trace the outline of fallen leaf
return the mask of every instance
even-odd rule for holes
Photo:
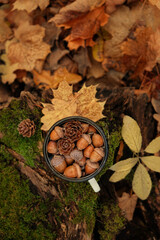
[[[141,131],[136,121],[132,118],[126,115],[125,115],[123,119],[122,134],[122,136],[125,142],[132,151],[136,153],[140,152],[141,147],[142,143],[142,138]]]
[[[49,0],[24,0],[26,1],[22,0],[16,0],[13,4],[13,10],[25,10],[29,13],[36,9],[38,7],[40,7],[41,10],[44,10],[49,4]]]
[[[130,158],[120,161],[109,168],[111,170],[118,172],[130,170],[135,166],[138,161],[138,158]]]
[[[18,27],[18,26],[22,24],[22,22],[30,22],[28,23],[32,24],[33,20],[31,16],[24,10],[16,10],[12,11],[9,11],[7,15],[7,19],[9,22],[11,24]]]
[[[160,157],[156,156],[143,156],[145,157],[141,157],[142,162],[150,169],[156,172],[160,172]]]
[[[139,164],[134,174],[134,175],[132,183],[133,190],[138,197],[142,200],[148,199],[147,198],[149,195],[152,187],[152,183],[149,175],[148,172],[144,166],[140,163]]]
[[[7,41],[6,45],[6,49],[7,55],[11,63],[18,63],[19,67],[17,68],[22,69],[24,69],[28,71],[29,71],[33,70],[37,60],[44,60],[50,51],[50,46],[44,42],[43,43],[43,38],[45,34],[45,29],[39,25],[31,25],[30,26],[28,22],[25,22],[20,25],[15,31],[15,38],[10,41]]]
[[[158,100],[154,98],[151,99],[152,106],[153,106],[155,111],[159,114],[160,114],[160,100]]]
[[[149,0],[149,2],[153,5],[155,5],[159,10],[160,8],[160,1],[158,0]]]
[[[156,152],[160,151],[160,137],[155,137],[157,138],[153,139],[145,149],[144,151],[148,153],[158,153]]]
[[[157,122],[158,120],[157,131],[160,132],[160,114],[154,114],[153,117]]]
[[[1,60],[4,61],[5,64],[1,64],[0,67],[0,72],[2,75],[2,81],[5,85],[7,83],[12,84],[14,81],[16,77],[16,74],[14,73],[18,68],[18,64],[16,63],[17,64],[12,64],[12,66],[6,54],[4,54],[1,56]]]
[[[76,50],[76,54],[74,54],[73,59],[78,65],[78,72],[84,76],[85,76],[88,68],[89,67],[93,66],[91,64],[91,62],[88,55],[88,49],[86,48],[80,48],[77,52]]]
[[[77,73],[78,69],[78,64],[69,57],[69,56],[66,55],[60,59],[59,62],[59,67],[64,67],[71,73]]]
[[[105,13],[105,7],[101,5],[105,2],[103,0],[101,1],[89,1],[79,1],[79,0],[61,9],[60,13],[58,14],[54,17],[50,19],[50,21],[54,21],[57,25],[61,27],[62,26],[66,28],[66,29],[71,28],[71,33],[64,39],[69,42],[68,43],[68,47],[72,50],[73,49],[77,49],[81,46],[83,47],[88,46],[92,46],[94,45],[94,41],[92,39],[93,35],[99,30],[100,26],[104,26],[107,22],[109,17],[110,16]]]
[[[123,4],[125,1],[126,0],[106,0],[106,4],[105,2],[106,6],[106,12],[109,14],[113,13],[116,9],[116,6],[119,5]]]
[[[105,72],[103,68],[102,67],[101,63],[96,61],[93,59],[91,61],[91,65],[88,70],[87,73],[87,78],[93,77],[96,78],[95,80],[95,84],[99,84],[99,80],[98,82],[97,79],[102,77],[104,76]],[[107,86],[107,80],[105,77],[104,81],[106,84]],[[87,80],[89,84],[90,81]],[[94,85],[93,81],[90,85],[93,83]]]
[[[95,42],[95,44],[92,48],[92,54],[94,59],[98,62],[102,62],[104,59],[104,42],[103,38],[98,38]]]
[[[77,83],[82,80],[82,77],[79,75],[73,73],[69,73],[66,68],[58,68],[54,73],[54,75],[51,75],[50,71],[47,71],[43,70],[40,74],[34,70],[32,71],[33,73],[33,79],[36,85],[40,87],[41,88],[46,88],[44,89],[53,88],[57,88],[60,82],[65,81],[69,83],[69,84],[73,84]]]
[[[54,22],[48,23],[49,22],[44,22],[43,24],[42,22],[42,27],[46,28],[45,29],[45,35],[43,39],[44,41],[45,42],[50,45],[53,46],[56,39],[57,41],[58,39],[58,38],[61,32],[61,29],[56,26]]]
[[[114,172],[110,178],[109,181],[113,182],[117,182],[123,179],[130,173],[131,169],[127,170],[126,170],[118,172]]]
[[[125,192],[123,192],[122,197],[118,197],[118,204],[124,215],[128,221],[131,221],[133,219],[133,215],[135,210],[138,198],[137,198],[136,194],[133,194],[130,196],[131,195]]]
[[[9,26],[9,22],[8,24],[5,20],[6,14],[3,10],[0,9],[0,43],[4,43],[6,40],[10,39],[12,35],[12,31],[10,27]]]
[[[52,70],[56,70],[59,66],[60,68],[60,64],[58,63],[60,59],[68,53],[69,53],[69,51],[65,49],[61,50],[63,49],[58,48],[54,50],[49,54],[49,56],[47,58],[47,63],[45,65],[45,69]]]
[[[82,15],[87,12],[91,11],[96,8],[101,7],[105,2],[105,0],[88,0],[87,2],[84,0],[77,0],[72,3],[60,9],[60,10],[59,14],[57,14],[52,18],[49,20],[50,22],[53,21],[58,25],[60,25],[70,21]]]
[[[66,81],[62,81],[59,85],[58,89],[53,91],[54,98],[52,100],[52,104],[45,104],[43,103],[44,108],[43,108],[42,112],[44,115],[41,119],[41,123],[42,121],[43,125],[41,129],[45,131],[48,131],[49,129],[54,123],[63,118],[71,116],[81,116],[86,117],[94,121],[98,121],[100,119],[104,117],[102,113],[104,106],[105,102],[98,102],[98,99],[95,98],[96,92],[96,86],[91,86],[89,87],[83,86],[80,91],[77,92],[73,94],[73,86],[69,86],[69,85]]]

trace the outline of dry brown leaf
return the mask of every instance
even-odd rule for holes
[[[47,71],[43,70],[40,74],[34,70],[32,71],[33,75],[33,79],[36,85],[37,85],[41,88],[46,88],[44,89],[53,88],[57,88],[60,82],[65,81],[66,81],[70,84],[74,84],[77,83],[82,80],[82,77],[79,75],[73,73],[69,73],[66,68],[58,68],[54,73],[54,75],[51,75],[50,71]]]
[[[41,10],[44,10],[49,4],[49,0],[24,0],[26,1],[22,0],[16,0],[13,5],[13,10],[25,10],[29,13],[36,9],[38,7],[40,7]]]
[[[10,39],[10,38],[12,35],[12,31],[9,26],[9,22],[8,24],[5,20],[5,17],[6,15],[4,11],[0,9],[0,43],[4,43],[6,40]]]
[[[153,5],[154,5],[158,8],[160,9],[160,0],[149,0],[149,2]]]
[[[9,84],[13,83],[16,77],[16,74],[13,72],[16,71],[18,68],[18,64],[16,63],[17,64],[12,64],[12,66],[6,54],[4,54],[1,56],[1,60],[3,60],[5,64],[1,65],[0,66],[0,73],[2,73],[2,81],[4,84],[9,83]]]
[[[145,71],[143,70],[151,71],[155,65],[159,60],[160,56],[160,45],[159,41],[160,37],[160,32],[159,28],[154,34],[151,28],[142,27],[138,27],[140,28],[137,28],[134,34],[135,40],[129,39],[126,41],[122,43],[121,48],[124,55],[125,56],[121,59],[124,61],[124,68],[126,68],[126,70],[131,70],[135,71],[134,76],[140,75]]]
[[[75,55],[74,53],[73,59],[78,65],[78,72],[84,76],[86,75],[87,69],[89,67],[91,67],[91,63],[88,55],[88,49],[86,48],[80,48],[76,53]]]
[[[87,12],[91,11],[96,8],[101,7],[105,2],[105,0],[87,0],[89,1],[83,0],[77,0],[72,3],[60,9],[60,10],[59,14],[55,14],[57,15],[49,20],[52,21],[53,21],[58,25],[60,25],[72,20],[78,17]]]
[[[28,23],[32,24],[33,20],[31,16],[24,10],[16,10],[12,11],[9,11],[7,15],[7,18],[10,23],[13,24],[18,27],[21,23],[22,25],[22,22],[30,22]]]
[[[94,45],[94,41],[92,39],[93,35],[99,30],[100,26],[104,26],[107,22],[109,17],[110,16],[105,13],[105,7],[101,5],[105,2],[103,0],[101,1],[93,0],[95,1],[86,1],[76,1],[73,3],[61,9],[60,13],[54,17],[49,21],[54,21],[58,26],[62,26],[66,28],[67,29],[72,27],[70,35],[65,38],[66,41],[68,41],[68,46],[71,50],[74,49],[78,49],[78,47],[92,46]]]
[[[131,197],[128,193],[124,192],[123,191],[122,197],[119,197],[118,200],[119,203],[118,204],[120,208],[124,214],[124,216],[128,219],[126,220],[131,221],[133,218],[133,216],[137,202],[138,197],[134,194],[131,195]]]
[[[30,26],[28,22],[25,22],[20,25],[15,31],[15,38],[10,41],[7,41],[6,45],[6,49],[7,55],[11,63],[18,63],[19,67],[17,68],[22,69],[24,69],[28,71],[29,71],[33,70],[37,60],[44,60],[50,51],[50,46],[44,42],[43,43],[43,38],[45,34],[45,29],[39,25],[31,25]]]
[[[49,129],[54,123],[63,118],[71,116],[81,116],[86,117],[94,121],[98,121],[100,119],[104,117],[102,113],[104,106],[105,102],[98,102],[98,99],[95,98],[96,90],[96,86],[91,86],[89,87],[83,86],[80,91],[79,91],[74,94],[73,93],[73,86],[69,86],[69,84],[65,81],[64,81],[59,84],[59,86],[57,90],[53,90],[54,97],[52,100],[52,104],[43,104],[44,108],[43,108],[42,112],[44,115],[41,119],[41,123],[42,121],[43,125],[41,129],[45,131],[48,131]]]
[[[126,0],[106,0],[106,12],[109,14],[113,13],[116,9],[116,6],[119,5],[123,4]]]

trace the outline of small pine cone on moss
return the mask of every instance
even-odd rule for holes
[[[66,155],[70,154],[70,153],[73,149],[75,145],[70,139],[66,138],[63,138],[59,140],[57,144],[59,152],[61,155]]]
[[[32,137],[30,136],[34,135],[35,131],[35,127],[36,128],[33,120],[32,122],[30,119],[26,119],[22,121],[21,121],[19,125],[18,124],[18,128],[19,134],[23,135],[23,137]]]
[[[71,120],[73,121],[70,121],[64,124],[65,134],[65,136],[71,140],[73,142],[74,142],[80,139],[82,135],[83,130],[82,126],[80,122],[75,120]]]

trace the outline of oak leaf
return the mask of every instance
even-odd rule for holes
[[[133,218],[133,216],[137,202],[138,197],[134,194],[131,195],[125,192],[123,192],[122,197],[119,197],[118,200],[118,204],[120,208],[122,211],[122,212],[128,221],[131,221]]]
[[[3,43],[7,40],[12,36],[12,31],[9,26],[5,20],[5,16],[6,16],[5,12],[2,10],[0,10],[0,43]]]
[[[78,49],[78,47],[93,46],[95,43],[92,39],[95,33],[99,31],[100,26],[104,26],[108,21],[109,16],[105,12],[105,7],[101,5],[105,2],[103,1],[98,0],[100,1],[95,0],[97,1],[92,1],[92,5],[90,1],[86,2],[82,1],[76,1],[73,3],[61,9],[60,13],[54,17],[49,21],[54,21],[58,26],[62,26],[66,28],[66,29],[71,28],[71,33],[64,39],[69,42],[68,43],[68,47],[72,50],[73,49]]]
[[[18,64],[16,63],[17,64],[12,64],[12,66],[6,54],[4,54],[1,56],[1,60],[3,60],[5,64],[1,65],[0,66],[0,72],[2,75],[2,81],[5,85],[7,83],[12,84],[14,81],[16,77],[16,74],[13,72],[16,71],[18,68]]]
[[[19,69],[24,69],[28,71],[29,71],[33,70],[37,60],[44,60],[50,51],[50,46],[44,42],[43,43],[43,38],[45,34],[45,29],[39,25],[31,25],[27,22],[26,22],[22,24],[15,30],[15,38],[10,41],[7,41],[6,45],[6,49],[7,55],[11,63],[18,63],[19,67]]]
[[[48,131],[49,129],[54,123],[63,118],[71,116],[81,116],[86,117],[94,121],[98,121],[100,119],[104,117],[102,113],[104,106],[105,102],[98,102],[98,99],[95,98],[96,90],[96,86],[91,86],[89,87],[83,86],[79,92],[73,93],[73,86],[69,86],[69,85],[66,81],[62,81],[59,85],[58,89],[53,91],[54,98],[52,100],[52,104],[47,104],[43,103],[44,108],[43,108],[42,112],[44,115],[41,119],[41,123],[42,121],[43,125],[41,129],[45,131]]]
[[[66,68],[58,68],[54,73],[54,75],[52,75],[51,76],[50,71],[47,71],[43,70],[40,74],[34,70],[32,71],[33,73],[33,79],[36,85],[37,85],[41,88],[45,87],[44,88],[46,89],[51,88],[58,88],[56,87],[60,84],[59,83],[65,80],[66,81],[70,84],[74,84],[77,83],[82,80],[82,77],[79,75],[73,73],[69,73]]]
[[[13,5],[13,10],[25,10],[29,13],[36,9],[38,7],[40,7],[41,10],[44,10],[49,4],[49,0],[24,0],[26,1],[22,0],[16,0]]]

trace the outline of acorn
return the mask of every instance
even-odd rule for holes
[[[88,129],[88,133],[96,133],[97,132],[95,128],[94,127],[90,125]]]
[[[85,172],[87,175],[93,173],[95,171],[97,171],[95,170],[99,168],[99,163],[95,162],[97,163],[94,163],[89,160],[86,161]]]
[[[65,159],[68,165],[72,164],[74,160],[70,155],[64,155],[65,157]]]
[[[50,163],[58,172],[63,173],[67,166],[66,161],[65,163],[65,158],[63,156],[59,155],[54,155],[54,157],[52,158]]]
[[[56,126],[52,132],[50,134],[50,139],[55,141],[59,139],[64,137],[64,133],[62,128],[58,126]]]
[[[75,149],[71,151],[70,156],[70,157],[76,161],[78,161],[82,159],[83,157],[83,152],[77,149]]]
[[[71,178],[76,178],[74,177],[80,178],[82,173],[81,174],[81,169],[79,165],[76,163],[72,164],[74,165],[69,166],[65,169],[64,174],[65,176]]]
[[[53,141],[49,141],[48,146],[47,144],[47,149],[48,153],[55,154],[57,151],[57,143]]]
[[[86,134],[82,134],[82,136],[77,142],[77,148],[80,150],[82,150],[86,148],[90,143],[91,145],[91,140],[90,136]]]
[[[101,160],[104,156],[105,154],[104,153],[104,149],[102,148],[95,148],[93,152],[91,153],[90,157],[90,161],[93,162],[97,162]]]
[[[90,156],[94,149],[93,145],[92,144],[88,146],[87,146],[84,151],[84,156],[88,158],[90,158]]]
[[[94,135],[92,137],[92,142],[95,147],[99,147],[103,146],[104,142],[102,136],[96,133],[94,133]]]
[[[89,124],[85,123],[83,123],[81,124],[83,133],[86,133],[87,132],[89,128]]]
[[[86,157],[84,157],[78,161],[75,161],[82,167],[85,165],[86,161]]]

